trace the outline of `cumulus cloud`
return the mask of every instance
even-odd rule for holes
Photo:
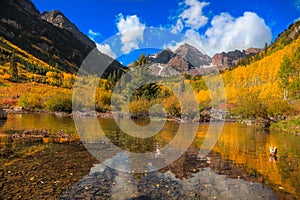
[[[123,45],[121,49],[123,53],[127,54],[131,52],[131,50],[137,49],[138,47],[138,43],[139,41],[143,41],[143,33],[146,25],[141,23],[139,17],[136,15],[126,16],[126,18],[121,14],[120,13],[117,17],[117,26],[119,33],[121,36],[121,41]]]
[[[188,27],[197,30],[202,27],[206,25],[208,21],[208,17],[204,16],[202,11],[204,7],[209,5],[209,3],[207,2],[201,2],[197,0],[186,0],[182,3],[185,5],[185,8],[182,13],[178,16],[181,23],[184,23],[186,27]],[[177,24],[179,24],[178,22],[177,20]]]
[[[205,33],[204,38],[200,38],[200,42],[204,44],[209,52],[211,54],[222,51],[227,51],[237,49],[245,49],[251,47],[263,47],[266,42],[271,42],[272,36],[271,29],[266,25],[264,20],[255,13],[251,12],[245,12],[243,16],[235,19],[230,14],[226,13],[222,13],[214,17],[211,22],[211,26]]]
[[[105,54],[109,56],[114,59],[116,58],[116,55],[112,50],[110,46],[111,45],[105,44],[100,44],[96,43],[97,48],[100,52]]]
[[[235,18],[228,13],[222,13],[213,17],[210,23],[210,27],[206,30],[204,34],[199,34],[199,29],[208,24],[208,18],[203,13],[203,8],[210,4],[207,2],[201,2],[197,0],[185,0],[179,5],[184,5],[184,8],[176,18],[176,24],[171,26],[171,33],[183,33],[188,38],[191,45],[198,46],[205,50],[206,53],[212,56],[216,53],[224,51],[226,52],[237,49],[246,49],[252,47],[258,47],[262,48],[266,42],[270,43],[272,36],[271,30],[265,23],[264,19],[260,18],[255,12],[244,12],[243,16]],[[188,41],[183,41],[175,45],[167,45],[170,49]]]
[[[271,30],[265,23],[263,19],[259,17],[256,13],[250,12],[245,12],[243,15],[237,18],[232,17],[229,13],[222,13],[219,15],[217,15],[212,19],[210,28],[206,30],[205,34],[201,35],[197,30],[191,28],[186,30],[184,34],[187,38],[183,41],[179,42],[175,44],[167,44],[165,47],[175,50],[177,48],[181,45],[185,43],[191,44],[197,48],[202,52],[212,56],[216,53],[225,52],[231,51],[237,49],[241,50],[253,47],[263,48],[266,42],[270,43],[272,36]]]

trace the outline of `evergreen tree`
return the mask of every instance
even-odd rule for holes
[[[17,81],[18,79],[18,70],[16,60],[15,52],[13,49],[12,54],[10,58],[10,67],[11,77],[13,81]]]
[[[279,73],[278,73],[281,80],[282,86],[284,90],[284,94],[283,97],[285,100],[288,99],[288,95],[289,81],[291,77],[293,74],[293,67],[291,61],[288,57],[284,57],[284,58],[279,70]]]
[[[264,51],[265,56],[267,53],[268,48],[268,44],[269,43],[265,42]]]

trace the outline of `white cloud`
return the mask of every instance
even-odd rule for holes
[[[94,41],[95,41],[95,38],[99,36],[100,36],[102,35],[98,32],[92,31],[94,30],[89,29],[88,34],[89,38]]]
[[[214,17],[211,22],[211,26],[205,33],[205,38],[201,38],[199,42],[202,42],[206,48],[209,54],[211,55],[217,52],[234,50],[235,49],[245,49],[251,47],[263,47],[266,42],[271,42],[272,36],[271,29],[266,25],[263,19],[259,17],[256,13],[250,12],[245,12],[243,16],[235,19],[228,13],[222,13]]]
[[[92,36],[99,36],[100,34],[100,33],[92,31],[94,30],[89,29],[88,34]]]
[[[197,0],[185,0],[184,2],[186,9],[179,15],[179,19],[183,21],[186,27],[189,27],[193,29],[197,30],[202,27],[206,25],[208,21],[208,17],[204,16],[202,11],[205,6],[209,5],[209,3],[207,2],[200,2]]]
[[[203,53],[213,56],[215,53],[226,52],[238,49],[240,50],[245,49],[252,47],[256,47],[263,48],[265,43],[266,42],[270,43],[272,36],[271,30],[265,23],[263,19],[259,17],[256,13],[250,12],[245,12],[243,16],[237,18],[233,18],[230,14],[226,13],[222,13],[214,17],[211,22],[211,27],[207,29],[204,35],[201,35],[198,31],[194,29],[190,29],[186,30],[184,34],[187,39],[184,40],[175,44],[168,44],[164,47],[171,48],[169,49],[174,50],[184,43],[188,43],[199,49]]]
[[[96,43],[97,48],[100,52],[105,54],[109,56],[114,59],[116,58],[116,55],[112,50],[110,46],[111,45],[106,44],[102,44],[104,45]]]
[[[121,14],[119,14],[117,18],[117,26],[119,33],[121,36],[121,41],[123,45],[121,49],[123,53],[127,54],[131,52],[131,50],[139,48],[138,47],[138,43],[139,41],[143,41],[143,33],[145,28],[145,24],[142,24],[139,19],[137,15],[126,16],[126,18]]]
[[[178,33],[182,31],[184,27],[182,22],[181,19],[178,19],[176,25],[174,26],[173,24],[171,28],[171,33],[175,33],[174,34]]]
[[[271,43],[272,35],[271,30],[265,23],[264,19],[260,18],[256,13],[250,12],[244,12],[243,16],[236,18],[232,17],[229,13],[222,13],[213,17],[210,24],[211,25],[204,34],[200,35],[198,31],[201,27],[205,26],[208,22],[208,18],[203,15],[203,8],[210,4],[207,2],[201,2],[197,0],[184,0],[180,5],[185,5],[184,10],[174,19],[177,19],[176,24],[171,26],[171,32],[176,34],[182,32],[189,40],[189,44],[205,49],[205,53],[212,56],[216,53],[224,51],[231,51],[237,49],[246,49],[252,47],[264,47],[265,42]],[[187,41],[183,41],[175,45],[165,45],[172,49]]]

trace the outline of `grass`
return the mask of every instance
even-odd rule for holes
[[[300,136],[300,116],[299,116],[292,118],[288,120],[284,120],[277,123],[272,124],[271,127],[272,130],[276,130],[286,132],[293,134],[298,135]]]

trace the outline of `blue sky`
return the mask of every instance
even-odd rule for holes
[[[130,30],[144,30],[148,27],[160,27],[169,30],[175,34],[179,34],[197,42],[206,53],[212,56],[215,52],[227,51],[237,49],[243,49],[251,47],[263,47],[265,42],[269,43],[272,41],[293,22],[300,17],[300,0],[254,0],[250,1],[242,0],[212,0],[208,1],[196,0],[100,0],[73,1],[69,0],[33,0],[33,2],[40,11],[61,10],[81,31],[89,36],[99,43],[98,48],[113,57],[118,57],[123,54],[127,54],[141,47],[141,43],[145,42],[143,32],[133,32]],[[167,42],[159,48],[169,47],[172,48],[179,46],[181,41],[177,40],[171,45]],[[118,37],[118,39],[107,41],[111,36]],[[121,44],[112,48],[116,42]],[[127,34],[128,30],[132,32]]]

